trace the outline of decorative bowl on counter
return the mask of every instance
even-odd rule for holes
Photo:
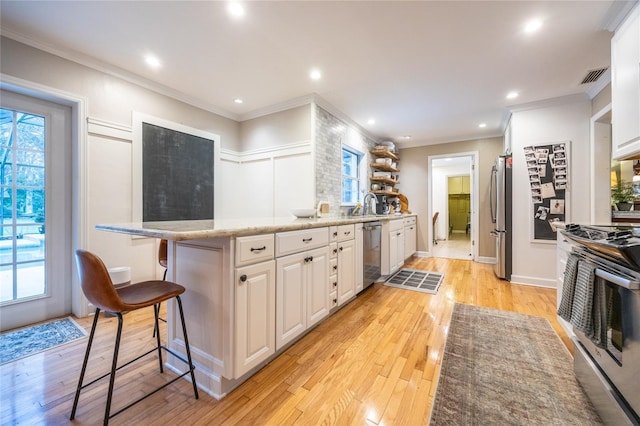
[[[307,218],[314,217],[316,214],[316,209],[311,208],[313,209],[291,209],[290,212],[295,216],[298,218]]]

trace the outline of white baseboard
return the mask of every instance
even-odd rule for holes
[[[515,284],[519,284],[539,287],[550,288],[557,288],[556,284],[558,280],[554,279],[548,279],[526,276],[512,275],[510,283]]]
[[[496,262],[496,258],[494,257],[485,257],[479,256],[477,260],[478,263],[493,264],[497,263]]]
[[[414,255],[417,257],[431,257],[431,256],[430,252],[426,251],[417,251]]]

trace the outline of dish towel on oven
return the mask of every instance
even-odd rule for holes
[[[583,332],[588,336],[593,336],[594,331],[593,316],[594,295],[595,273],[595,265],[581,260],[578,264],[572,308],[571,312],[570,323],[579,330]]]
[[[581,258],[573,253],[568,256],[564,274],[563,286],[560,305],[557,314],[566,321],[570,321],[576,283],[576,279],[579,260]]]
[[[611,309],[611,304],[607,302],[612,300],[611,294],[606,295],[612,291],[606,284],[604,279],[596,276],[594,285],[593,304],[593,332],[590,334],[584,333],[589,337],[592,342],[603,349],[607,349],[607,332]]]

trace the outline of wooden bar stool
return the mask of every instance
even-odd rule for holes
[[[161,239],[158,250],[158,261],[160,265],[165,268],[163,276],[163,281],[166,280],[168,260],[168,245],[167,247],[168,241],[165,239]],[[159,304],[154,305],[154,309],[159,315],[161,303],[157,303]],[[154,326],[153,336],[154,338],[158,330]],[[159,317],[159,320],[166,323],[166,319]]]
[[[109,419],[127,409],[186,375],[190,373],[195,399],[199,398],[194,371],[195,367],[192,361],[180,295],[185,292],[185,288],[173,282],[156,280],[142,282],[118,289],[114,288],[106,267],[100,258],[86,250],[76,250],[76,257],[77,265],[83,292],[96,309],[70,417],[74,419],[81,390],[110,375],[104,421],[104,425],[108,424]],[[157,305],[172,298],[176,299],[178,305],[182,327],[187,360],[161,344],[159,333],[156,334],[157,347],[118,367],[118,355],[123,324],[123,313],[152,306],[154,307],[155,329],[158,330],[158,312]],[[189,366],[188,370],[151,392],[122,408],[112,415],[110,411],[116,371],[140,359],[145,356],[157,351],[160,371],[163,374],[162,348]],[[115,314],[118,318],[118,325],[111,367],[111,371],[84,385],[83,381],[99,316],[101,310]]]

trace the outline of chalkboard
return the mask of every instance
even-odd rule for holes
[[[198,220],[214,218],[214,141],[174,130],[143,122],[142,129],[142,216],[143,222],[154,221]]]
[[[567,217],[567,199],[569,156],[569,141],[551,144],[528,146],[524,148],[531,194],[532,210],[532,240],[555,242],[557,237],[557,229],[553,222],[565,222]]]

